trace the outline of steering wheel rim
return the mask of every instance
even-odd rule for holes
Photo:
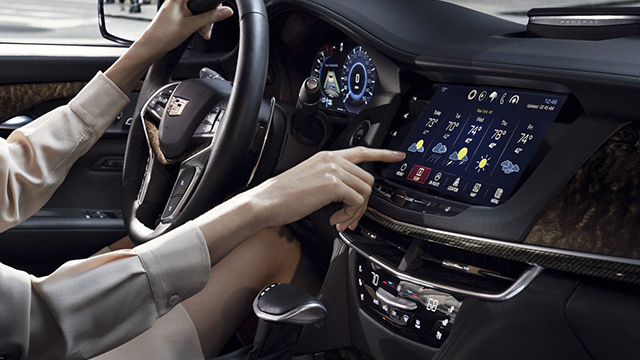
[[[269,35],[268,18],[263,0],[237,0],[240,34],[238,57],[234,82],[226,109],[225,120],[221,123],[215,139],[209,148],[210,152],[199,181],[189,199],[178,214],[170,222],[161,222],[152,228],[146,225],[157,220],[147,218],[151,212],[149,206],[158,206],[141,203],[138,200],[145,176],[150,152],[147,143],[146,133],[141,113],[147,100],[158,90],[171,82],[171,76],[190,40],[185,41],[180,47],[170,52],[151,66],[143,83],[126,146],[122,188],[123,217],[130,237],[135,243],[142,243],[152,239],[198,216],[213,206],[223,201],[225,197],[246,184],[252,169],[246,165],[247,143],[253,137],[255,129],[255,121],[259,112],[264,91],[267,70],[269,49]],[[254,126],[246,126],[250,121]]]

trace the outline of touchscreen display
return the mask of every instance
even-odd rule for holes
[[[566,96],[560,95],[464,86],[441,85],[434,95],[400,150],[406,152],[407,156],[403,162],[392,164],[387,171],[386,178],[418,186],[430,193],[438,193],[467,203],[496,206],[507,200],[566,100]]]

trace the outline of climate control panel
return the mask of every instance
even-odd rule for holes
[[[358,255],[356,259],[356,291],[361,307],[371,316],[384,324],[388,328],[400,335],[434,347],[440,347],[450,333],[463,300],[455,296],[406,281],[402,281],[373,263]]]

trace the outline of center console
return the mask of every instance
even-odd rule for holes
[[[348,286],[351,322],[362,326],[364,335],[355,335],[354,344],[379,358],[412,357],[416,350],[424,357],[446,350],[458,333],[468,328],[457,324],[467,322],[474,306],[504,310],[519,302],[526,310],[542,293],[532,290],[559,273],[638,284],[637,261],[585,252],[581,248],[544,246],[526,242],[531,229],[545,212],[548,205],[597,149],[624,125],[623,121],[584,114],[572,95],[493,87],[446,84],[428,84],[403,93],[394,118],[389,120],[366,107],[350,126],[347,139],[357,139],[367,146],[404,151],[407,155],[403,161],[392,164],[365,164],[364,168],[375,176],[369,208],[356,229],[340,233],[339,237],[348,247]],[[400,345],[388,354],[383,340],[390,337]],[[545,298],[548,308],[564,295]],[[492,320],[497,323],[517,324],[516,320]],[[563,323],[562,317],[554,315],[547,320]],[[388,108],[395,103],[389,94]],[[548,314],[547,307],[536,314]],[[379,102],[384,93],[371,100]],[[385,110],[383,103],[376,109]]]
[[[399,336],[438,349],[450,335],[464,300],[471,297],[493,301],[504,301],[518,294],[542,271],[542,267],[517,259],[513,259],[483,250],[483,245],[466,241],[465,232],[456,229],[482,227],[482,213],[488,218],[523,200],[516,197],[542,161],[565,134],[570,125],[565,119],[557,120],[568,100],[568,95],[484,87],[441,84],[412,97],[401,110],[386,134],[381,146],[407,153],[404,161],[389,165],[377,164],[367,169],[376,175],[369,211],[355,231],[346,231],[339,236],[352,250],[349,263],[354,301],[373,321]],[[358,126],[353,133],[360,138],[367,138],[367,133]],[[478,241],[500,238],[498,230],[493,237],[477,237]]]

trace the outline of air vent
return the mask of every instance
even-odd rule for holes
[[[357,232],[352,232],[353,244],[358,250],[376,261],[380,262],[409,277],[423,280],[429,283],[439,284],[445,287],[458,289],[468,292],[487,294],[501,294],[514,286],[532,266],[529,264],[476,253],[472,251],[413,238],[407,235],[400,235],[385,228],[369,219],[363,218]]]
[[[405,272],[413,276],[435,282],[468,290],[492,293],[502,292],[509,288],[528,268],[528,264],[475,253],[470,251],[424,241],[417,240],[420,244],[413,258]]]

